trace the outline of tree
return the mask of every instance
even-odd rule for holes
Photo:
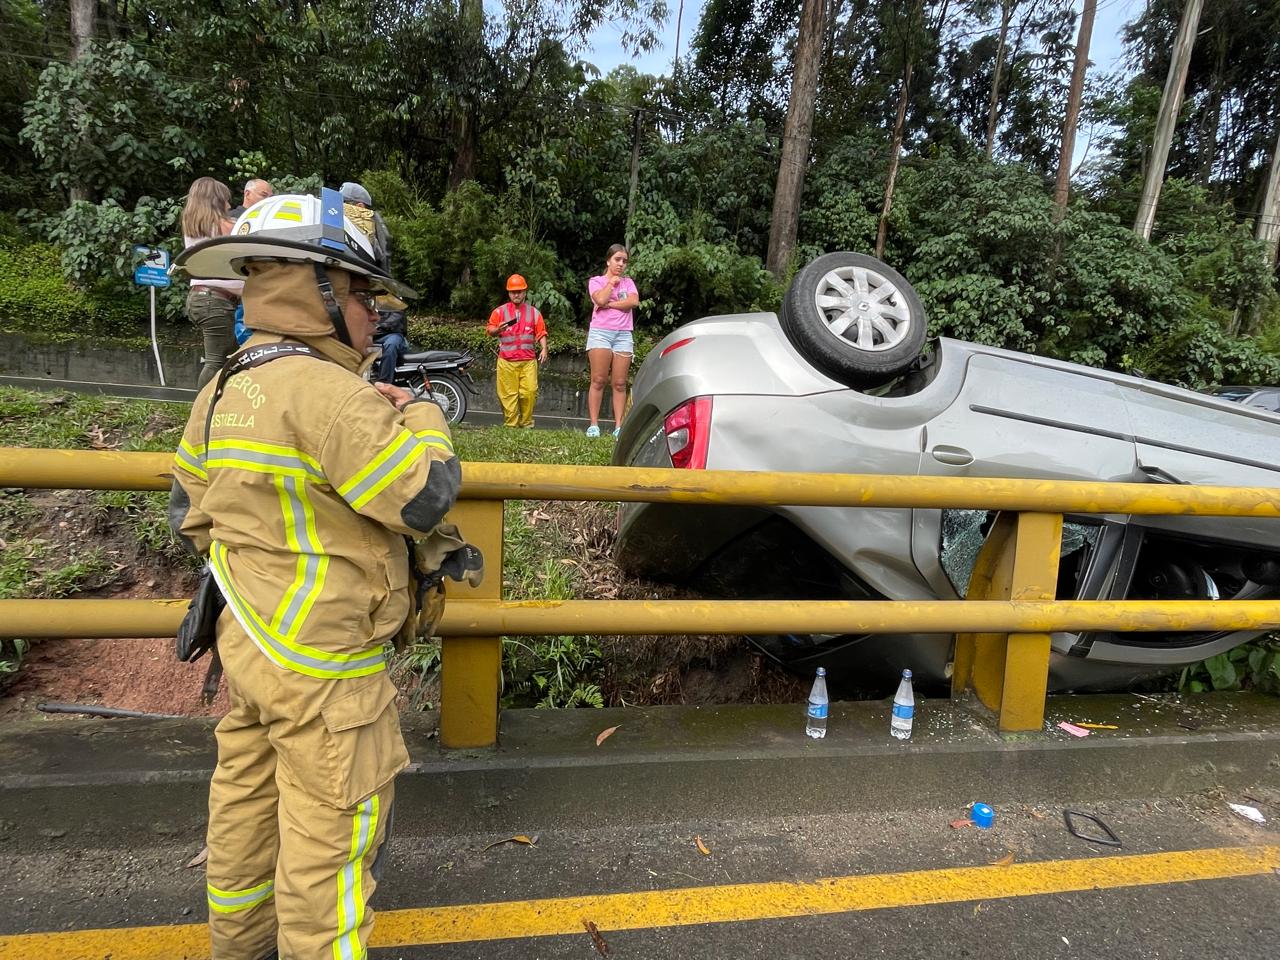
[[[1272,148],[1280,78],[1280,3],[1251,0],[1215,0],[1203,5],[1183,87],[1183,102],[1168,153],[1166,177],[1193,180],[1209,188],[1218,199],[1230,199],[1241,213],[1256,214],[1265,188],[1266,160]],[[1138,67],[1135,86],[1164,88],[1171,71],[1175,40],[1188,0],[1148,0],[1141,15],[1124,32],[1131,61]],[[1150,147],[1150,140],[1122,140],[1116,145],[1120,177],[1127,179],[1146,170],[1142,162]],[[1150,104],[1149,122],[1154,126],[1155,106]]]
[[[1054,198],[1057,219],[1061,219],[1066,210],[1076,131],[1083,93],[1085,75],[1089,58],[1089,50],[1097,0],[1085,0],[1081,17],[1074,65],[1062,135]]]
[[[202,141],[187,130],[189,126],[199,129],[212,107],[194,85],[175,81],[130,43],[116,41],[96,42],[83,56],[71,63],[52,62],[42,73],[34,99],[26,105],[21,136],[31,147],[53,189],[125,201],[176,185],[176,171],[186,171],[205,154]]]
[[[1266,245],[1265,262],[1274,270],[1277,264],[1277,253],[1280,242],[1280,123],[1277,123],[1277,143],[1272,152],[1266,189],[1263,202],[1257,220],[1255,237]]]
[[[877,257],[883,256],[902,144],[916,56],[918,55],[918,36],[923,18],[923,0],[915,0],[899,34],[902,45],[902,74],[897,107],[890,148],[889,163],[880,218],[878,222],[875,252]]]
[[[985,156],[990,160],[993,154],[1000,102],[1000,83],[1004,65],[1006,45],[1010,22],[1017,0],[1000,0],[1000,19],[999,36],[991,85],[991,91],[989,103],[985,149]]]
[[[785,125],[783,131],[766,263],[767,268],[775,278],[781,278],[789,263],[797,232],[805,168],[808,162],[810,140],[821,60],[824,19],[824,0],[804,0],[794,58],[792,84]]]

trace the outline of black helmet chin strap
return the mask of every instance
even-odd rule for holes
[[[325,269],[321,263],[313,261],[313,266],[318,288],[327,313],[334,328],[335,334],[342,343],[349,347],[353,346],[342,311],[338,304],[334,293],[332,284]]]

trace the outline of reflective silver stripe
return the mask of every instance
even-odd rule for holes
[[[366,956],[359,943],[358,930],[364,918],[365,900],[363,893],[363,861],[371,848],[378,821],[379,797],[375,794],[358,806],[353,819],[352,845],[348,860],[340,869],[337,877],[338,897],[338,932],[335,955],[343,960],[363,960]]]
[[[392,451],[378,467],[367,475],[353,488],[338,491],[355,510],[360,508],[387,484],[383,482],[389,475],[403,472],[411,461],[426,453],[428,445],[417,439],[413,434],[406,431],[396,442]]]
[[[238,890],[221,890],[207,883],[207,899],[211,910],[220,913],[233,913],[248,909],[266,901],[274,896],[274,881],[267,881],[254,887]]]
[[[288,637],[296,636],[321,584],[321,575],[327,559],[323,551],[312,535],[311,513],[305,500],[305,483],[297,477],[285,476],[275,478],[275,483],[286,495],[282,497],[287,513],[285,520],[287,538],[303,559],[303,569],[300,581],[290,585],[291,592],[286,594],[287,605],[282,611],[278,610],[272,626]]]
[[[206,456],[206,466],[219,466],[242,467],[254,465],[273,468],[277,471],[291,470],[300,472],[308,478],[320,482],[326,482],[323,473],[313,464],[299,456],[257,450],[247,446],[223,441],[214,441],[209,446],[209,450]]]
[[[204,445],[192,446],[184,438],[175,454],[175,463],[188,472],[202,478],[208,477],[204,465]]]
[[[221,589],[236,620],[265,655],[279,666],[322,679],[347,678],[367,675],[385,669],[385,660],[381,648],[352,654],[331,654],[304,645],[276,633],[256,614],[234,586],[226,563],[227,547],[214,540],[210,552],[210,565],[216,581]]]

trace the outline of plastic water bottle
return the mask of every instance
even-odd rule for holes
[[[894,698],[891,720],[891,732],[894,737],[905,741],[911,737],[913,721],[914,705],[914,699],[912,687],[912,674],[910,669],[904,669],[900,683]]]
[[[819,667],[808,699],[805,732],[811,738],[820,739],[825,737],[826,731],[828,711],[828,697],[826,685],[826,673],[825,668]]]

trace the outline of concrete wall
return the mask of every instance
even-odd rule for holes
[[[25,377],[107,384],[158,386],[160,381],[150,348],[136,350],[78,341],[62,343],[35,343],[18,334],[0,333],[0,376]],[[552,357],[541,372],[537,413],[544,416],[585,417],[587,370],[585,353]],[[161,356],[168,386],[195,389],[201,350],[196,347],[180,347],[161,344]],[[478,411],[498,411],[494,376],[495,360],[485,353],[477,357],[470,369],[480,395],[472,397],[472,408]],[[606,414],[610,401],[605,399]]]

